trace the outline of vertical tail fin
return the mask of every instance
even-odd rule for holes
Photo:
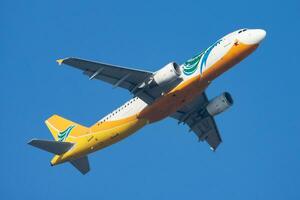
[[[63,142],[64,141],[66,141],[69,135],[75,137],[85,134],[89,132],[89,129],[86,127],[66,119],[57,115],[53,115],[45,121],[46,124],[53,136],[55,140]]]

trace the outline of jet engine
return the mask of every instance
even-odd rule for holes
[[[156,72],[154,76],[153,77],[154,82],[158,85],[161,86],[163,86],[176,80],[180,77],[181,73],[180,68],[177,63],[173,62],[171,62]]]
[[[227,109],[232,106],[233,102],[233,100],[231,96],[228,92],[225,92],[220,95],[214,98],[210,101],[206,107],[206,109],[211,116],[214,116],[223,112]]]

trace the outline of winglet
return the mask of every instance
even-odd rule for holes
[[[64,60],[65,59],[59,59],[55,61],[60,65],[62,65],[62,64]]]

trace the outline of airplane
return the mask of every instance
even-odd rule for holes
[[[249,55],[256,49],[266,36],[266,31],[261,29],[249,29],[243,28],[228,34],[215,42],[205,50],[180,65],[175,62],[171,62],[155,72],[129,68],[71,57],[57,60],[59,65],[63,64],[74,67],[80,70],[92,80],[100,80],[111,84],[114,88],[119,87],[126,89],[134,96],[118,108],[101,119],[93,125],[89,127],[84,126],[57,115],[53,115],[45,121],[46,124],[55,140],[49,140],[33,139],[27,143],[55,155],[51,161],[51,166],[57,165],[62,163],[69,162],[83,174],[85,174],[90,171],[90,167],[88,159],[88,154],[109,146],[131,135],[146,125],[153,123],[168,117],[174,118],[180,124],[185,124],[189,127],[189,131],[193,131],[197,136],[200,141],[206,141],[214,152],[222,141],[221,137],[214,118],[217,115],[223,112],[234,104],[231,96],[228,92],[224,92],[218,96],[209,100],[205,93],[206,88],[210,85],[212,81]]]

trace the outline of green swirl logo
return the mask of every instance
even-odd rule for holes
[[[190,59],[184,63],[183,69],[183,73],[186,75],[190,75],[194,73],[197,69],[201,58],[203,54],[203,53],[200,54]]]
[[[63,142],[68,136],[73,128],[76,126],[74,125],[69,126],[66,130],[63,131],[58,133],[58,141],[59,141]]]
[[[203,68],[207,67],[206,66],[206,63],[209,56],[214,47],[215,47],[223,40],[221,39],[220,39],[207,49],[203,52],[196,56],[190,59],[186,62],[185,62],[183,67],[183,71],[185,75],[190,75],[194,73],[197,69],[200,64],[200,74],[202,74]],[[200,61],[201,59],[201,63]]]

